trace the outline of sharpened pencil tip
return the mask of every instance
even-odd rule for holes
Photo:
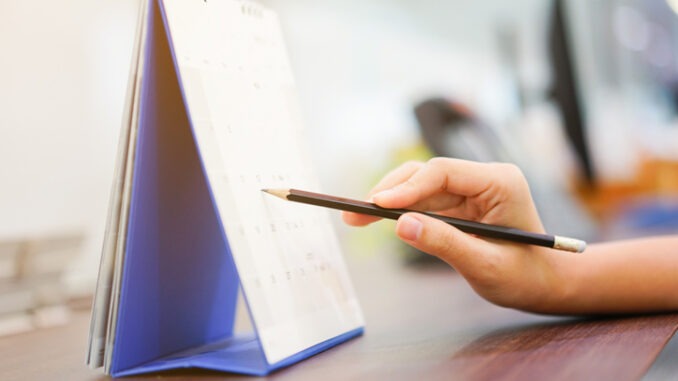
[[[290,194],[289,190],[287,189],[261,189],[261,191],[275,196],[286,200],[288,195]]]

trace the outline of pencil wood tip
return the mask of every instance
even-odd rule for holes
[[[264,192],[275,196],[283,199],[287,199],[287,197],[290,193],[288,189],[260,189]]]

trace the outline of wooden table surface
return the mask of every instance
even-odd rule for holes
[[[484,380],[506,379],[511,380],[637,380],[641,378],[678,326],[678,314],[613,318],[584,319],[539,316],[493,306],[477,296],[462,278],[446,267],[412,269],[401,266],[395,259],[384,256],[374,256],[351,261],[350,270],[367,322],[364,335],[278,372],[267,378],[279,380],[433,380],[437,379]],[[84,364],[90,313],[82,311],[74,314],[72,322],[65,326],[0,338],[0,380],[101,380],[110,379],[99,371],[90,370]],[[237,375],[195,370],[187,370],[125,378],[129,380],[162,378],[175,380],[254,379]]]

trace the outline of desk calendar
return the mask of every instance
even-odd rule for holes
[[[88,364],[94,368],[103,366],[106,373],[121,376],[178,368],[193,367],[263,376],[361,334],[364,321],[326,211],[318,208],[278,202],[259,190],[294,185],[308,190],[318,188],[304,143],[304,134],[293,79],[275,13],[254,2],[230,0],[144,0],[141,5],[129,87],[91,325]],[[237,334],[232,330],[239,287],[243,293],[255,331],[249,334]]]

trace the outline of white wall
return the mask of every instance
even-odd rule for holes
[[[122,104],[125,89],[136,10],[136,0],[102,0],[36,1],[2,0],[0,7],[0,239],[83,230],[87,237],[82,260],[75,266],[73,276],[80,282],[94,277],[102,232]]]

